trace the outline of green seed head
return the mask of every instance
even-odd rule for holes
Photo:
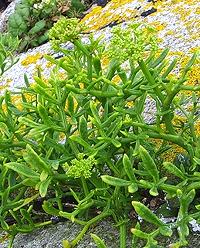
[[[78,19],[74,18],[66,19],[68,18],[62,17],[54,24],[54,25],[50,30],[48,34],[53,47],[54,48],[58,46],[62,43],[69,41],[73,42],[76,39],[78,39],[80,34],[83,30],[84,29],[82,25],[80,24]]]
[[[84,158],[84,154],[83,153],[79,153],[81,154],[78,154],[78,160],[77,158],[72,160],[71,162],[71,166],[68,167],[67,174],[69,177],[76,178],[85,177],[83,178],[88,178],[92,175],[91,170],[94,164],[96,164],[96,159],[95,161],[94,157],[90,156],[88,158]]]
[[[108,50],[110,50],[108,52],[111,58],[113,58],[117,59],[121,62],[123,62],[127,60],[127,59],[131,59],[133,61],[139,61],[144,57],[145,53],[149,52],[156,51],[157,47],[157,40],[155,35],[155,31],[152,27],[146,26],[136,23],[132,24],[131,24],[125,29],[121,29],[123,28],[116,26],[118,27],[113,28],[112,34],[113,34],[110,45]]]

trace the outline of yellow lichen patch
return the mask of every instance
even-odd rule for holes
[[[54,64],[52,62],[48,61],[46,65],[47,68],[51,68]]]
[[[85,88],[84,83],[79,83],[79,85],[80,89],[84,89]]]
[[[155,29],[158,31],[160,31],[164,29],[166,25],[160,24],[159,23],[155,25]]]
[[[154,4],[151,2],[138,1],[128,0],[111,0],[106,6],[105,8],[100,8],[102,7],[97,6],[92,9],[89,14],[88,14],[80,21],[90,28],[86,31],[93,31],[103,27],[109,24],[110,23],[116,22],[125,21],[133,19],[141,14],[141,13],[150,9],[154,6],[159,7],[162,2],[157,0]],[[142,8],[139,7],[142,6]]]
[[[0,243],[2,243],[9,239],[9,234],[2,234],[0,238]]]
[[[101,61],[102,67],[103,69],[108,66],[108,65],[110,61],[109,57],[107,56],[103,56],[102,60]]]
[[[166,146],[169,146],[169,149],[161,154],[161,158],[166,162],[173,162],[174,158],[175,159],[178,154],[184,154],[186,153],[185,149],[181,147],[176,144],[170,142],[164,141],[161,139],[155,139],[151,138],[150,140],[149,138],[149,142],[151,142],[155,145],[156,149],[157,150],[158,150],[162,147],[163,143],[164,142]]]
[[[171,149],[170,149],[162,154],[161,156],[165,162],[173,162],[177,155],[180,154],[184,154],[186,153],[185,149],[181,147],[176,144],[171,144]]]
[[[175,115],[173,119],[173,124],[175,125],[179,125],[183,123],[186,123],[187,120],[186,117],[181,116],[177,115]]]
[[[75,110],[78,106],[78,103],[75,97],[73,97],[73,104]],[[69,107],[69,103],[67,100],[65,106],[65,111],[68,111]],[[68,118],[71,120],[71,117]]]
[[[192,86],[200,86],[200,69],[198,65],[194,66],[193,66],[191,70],[188,73],[188,79],[185,85]],[[184,94],[189,95],[193,94],[192,93],[192,91],[184,91]],[[200,91],[197,91],[196,93],[199,97],[200,95]]]
[[[89,14],[84,17],[81,21],[81,23],[85,24],[85,25],[90,28],[86,31],[93,31],[101,28],[113,22],[118,22],[124,20],[130,19],[132,16],[132,18],[136,16],[138,12],[135,8],[129,8],[125,5],[133,2],[133,0],[112,0],[107,4],[105,8],[102,8],[98,6],[93,8]]]
[[[22,111],[23,107],[22,104],[22,100],[20,95],[13,95],[12,97],[12,101],[19,110]]]
[[[58,74],[58,78],[59,80],[63,80],[67,78],[65,77],[67,77],[65,72],[59,72]]]
[[[135,102],[133,101],[128,101],[126,105],[128,108],[132,108],[134,106]]]
[[[66,135],[66,134],[61,132],[59,135],[59,140],[62,141],[60,142],[65,141]]]
[[[47,84],[48,86],[49,82],[49,78],[42,77],[43,82]]]
[[[197,121],[195,124],[195,132],[197,136],[200,136],[200,121]]]
[[[112,81],[114,84],[118,84],[121,80],[122,79],[118,76],[120,75],[115,75],[112,79]]]
[[[43,57],[43,54],[39,53],[35,53],[37,54],[28,55],[25,59],[21,61],[21,63],[23,66],[27,66],[31,64],[35,64],[37,61]]]
[[[15,107],[21,111],[22,111],[23,107],[22,103],[22,99],[21,95],[11,95],[11,101]],[[3,103],[2,106],[3,111],[6,113],[7,113],[7,108],[5,103]],[[29,103],[30,99],[31,100],[30,96],[27,96],[30,94],[24,94],[24,95]]]
[[[195,13],[195,14],[200,15],[200,7],[197,7]]]

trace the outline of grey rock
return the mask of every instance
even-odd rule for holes
[[[70,241],[74,239],[78,234],[81,230],[81,226],[76,224],[69,221],[65,221],[67,222],[60,223],[36,230],[34,232],[27,234],[19,234],[15,237],[13,248],[62,248],[62,241],[66,239]],[[92,248],[97,247],[90,236],[90,233],[94,233],[104,240],[108,248],[114,248],[119,247],[119,236],[117,228],[113,227],[113,221],[105,220],[95,226],[95,225],[92,226],[81,241],[77,246],[77,248]],[[9,241],[10,240],[6,240],[6,241],[0,244],[0,248],[7,248]],[[4,234],[2,233],[0,236]]]
[[[78,235],[81,230],[81,226],[76,224],[68,221],[38,229],[28,234],[19,234],[15,237],[13,248],[63,248],[63,240],[71,241]],[[76,247],[79,248],[95,248],[97,247],[90,235],[91,232],[97,235],[102,239],[103,239],[107,247],[108,248],[120,248],[119,239],[119,232],[111,219],[107,219],[95,225],[92,225],[88,231],[81,240]],[[190,234],[188,238],[188,248],[195,248],[199,247],[200,241],[200,229],[194,231],[194,223],[193,223]],[[174,231],[174,234],[170,237],[159,236],[158,238],[159,244],[163,247],[169,248],[171,244],[177,242],[177,235]],[[127,243],[126,248],[131,248],[131,237],[130,228],[134,226],[134,224],[130,222],[130,226],[128,228],[128,232]],[[142,221],[142,229],[148,233],[152,231],[155,227],[146,224]],[[0,243],[0,248],[8,248],[9,240]],[[138,248],[141,248],[145,246],[145,242],[141,241],[137,245]],[[0,240],[5,234],[4,232],[0,233]]]

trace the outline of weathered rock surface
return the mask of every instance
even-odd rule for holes
[[[67,222],[49,226],[45,228],[39,229],[29,234],[21,234],[17,235],[15,239],[13,248],[59,248],[63,247],[62,242],[64,239],[73,240],[76,236],[81,230],[81,226],[67,221]],[[103,221],[96,226],[91,227],[89,232],[97,234],[100,237],[104,239],[105,242],[109,248],[115,248],[119,247],[119,239],[118,230],[112,226],[112,222],[107,221]],[[91,248],[96,247],[88,232],[84,237],[80,243],[78,244],[77,248]],[[4,243],[0,244],[0,248],[7,248],[8,242],[7,239]]]
[[[76,224],[68,221],[48,226],[44,228],[38,229],[33,232],[29,234],[18,234],[15,239],[13,248],[63,248],[62,241],[66,239],[70,241],[74,239],[78,234],[81,230],[81,226]],[[96,248],[96,245],[90,236],[90,233],[93,233],[97,235],[102,239],[103,239],[108,248],[120,248],[119,239],[119,233],[112,220],[108,219],[103,221],[96,225],[91,226],[91,227],[77,246],[77,248]],[[192,229],[197,231],[190,233],[188,240],[188,244],[187,248],[198,248],[200,243],[200,230],[195,228],[194,224]],[[164,238],[163,236],[159,238],[160,245],[163,245],[163,247],[169,248],[171,243],[176,242],[176,233],[172,237],[168,238]],[[7,248],[10,241],[6,240],[0,244],[0,248]],[[129,233],[126,248],[131,248],[131,235],[129,231]],[[144,243],[141,242],[137,247],[140,248],[144,247]],[[145,228],[150,231],[151,227],[147,226]],[[0,233],[0,240],[3,235],[5,233]],[[130,228],[132,226],[130,222]]]

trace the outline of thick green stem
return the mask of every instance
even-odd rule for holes
[[[83,190],[86,198],[88,196],[89,192],[86,181],[84,177],[81,177],[81,184],[82,182]]]
[[[177,191],[177,186],[163,183],[159,185],[158,184],[158,189],[159,189],[163,190],[167,192],[174,193],[174,195]],[[144,189],[144,188],[146,189],[150,189],[155,186],[153,183],[147,182],[143,180],[140,180],[138,183],[138,187]]]
[[[163,120],[165,124],[166,128],[166,129],[170,134],[174,134],[176,133],[173,126],[172,122],[173,116],[171,115],[169,109],[170,111],[171,104],[175,96],[178,92],[179,91],[175,90],[171,92],[166,98],[163,103],[162,112],[164,113],[163,116]],[[166,112],[168,113],[165,113]]]
[[[68,138],[68,134],[67,133],[69,126],[67,122],[66,115],[63,104],[62,103],[62,99],[61,90],[60,86],[56,84],[55,86],[56,96],[59,103],[59,112],[62,123],[63,126],[65,130],[65,134],[66,138]]]
[[[9,243],[8,248],[12,248],[13,247],[13,243],[15,238],[15,235],[12,235],[9,241]]]
[[[138,61],[138,63],[144,75],[151,86],[155,85],[156,84],[156,83],[150,72],[145,63],[142,59],[141,61]],[[161,102],[165,101],[164,100],[164,96],[162,94],[161,90],[156,86],[155,86],[154,91],[158,97]]]
[[[192,158],[194,155],[191,148],[192,148],[191,145],[184,141],[184,139],[180,136],[171,134],[159,133],[159,132],[156,127],[151,127],[148,125],[141,123],[133,122],[132,125],[135,126],[140,127],[147,130],[146,134],[151,138],[162,139],[169,141],[178,145],[182,147],[189,153]],[[152,131],[149,131],[150,130]]]
[[[52,221],[46,221],[46,222],[35,224],[35,228],[40,228],[44,226],[52,224]]]
[[[120,248],[126,248],[126,223],[124,223],[120,225]]]
[[[116,209],[119,209],[120,207],[119,201],[119,197],[120,187],[118,186],[116,186],[113,194],[113,199],[115,206]]]
[[[77,245],[77,244],[83,237],[87,231],[89,229],[90,225],[86,224],[83,228],[82,230],[75,239],[71,242],[71,246],[73,247]]]
[[[74,42],[73,42],[75,46],[79,49],[87,56],[91,56],[89,51],[87,49],[82,43],[82,42],[78,40],[74,40]]]
[[[107,212],[103,212],[99,215],[88,221],[87,223],[82,230],[78,235],[71,243],[72,247],[74,247],[83,237],[85,233],[86,233],[90,226],[91,225],[101,220],[106,217],[111,215],[113,213],[110,211],[105,211]]]
[[[93,59],[91,55],[90,55],[88,56],[87,57],[87,64],[88,78],[89,82],[92,82],[92,77],[93,71],[92,64],[93,66],[92,61]]]
[[[62,211],[63,211],[63,207],[62,202],[59,196],[59,190],[57,189],[55,190],[56,194],[56,199],[58,206],[59,210]],[[57,186],[56,188],[58,188]]]
[[[76,40],[75,39],[74,44],[75,46],[83,52],[83,53],[87,58],[87,66],[88,78],[91,83],[92,80],[92,58],[93,60],[92,56],[85,46],[80,42],[82,41]]]

